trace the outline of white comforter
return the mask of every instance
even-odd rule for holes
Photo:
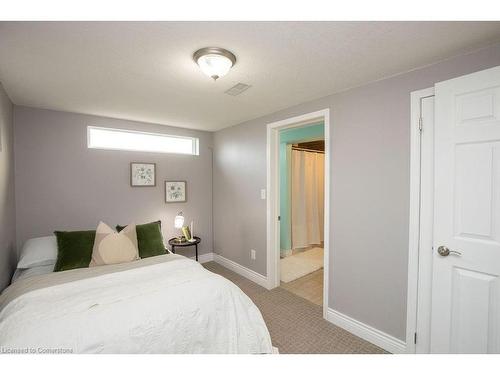
[[[225,278],[207,271],[199,264],[181,256],[169,254],[162,256],[144,259],[133,263],[68,271],[26,278],[15,282],[0,295],[0,349],[4,352],[50,352],[55,349],[77,353],[272,353],[272,347],[269,333],[259,310],[241,290]]]

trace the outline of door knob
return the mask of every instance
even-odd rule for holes
[[[459,256],[463,255],[460,252],[451,250],[445,246],[439,246],[437,250],[439,255],[445,257],[451,254]]]

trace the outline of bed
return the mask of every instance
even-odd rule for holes
[[[273,353],[270,335],[260,312],[253,302],[232,282],[203,268],[199,263],[179,255],[167,254],[125,263],[51,273],[51,265],[46,265],[33,270],[16,271],[14,282],[0,294],[0,347],[12,352],[26,350],[41,353],[55,351],[77,353]]]

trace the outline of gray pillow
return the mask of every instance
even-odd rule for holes
[[[57,243],[56,238],[53,234],[52,236],[40,237],[28,239],[24,244],[22,248],[17,268],[24,269],[47,265],[53,265],[56,263],[57,255]]]

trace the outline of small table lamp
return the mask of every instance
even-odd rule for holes
[[[174,221],[174,227],[177,229],[182,229],[182,228],[184,224],[184,217],[182,212],[179,212],[175,218]],[[181,234],[178,238],[178,242],[182,242],[182,236]]]

